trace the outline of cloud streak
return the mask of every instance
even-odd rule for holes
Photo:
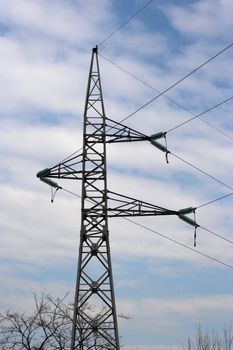
[[[0,79],[0,146],[1,168],[0,178],[1,282],[1,308],[27,307],[29,294],[44,289],[51,293],[64,292],[74,288],[80,223],[80,199],[61,191],[57,192],[54,204],[50,204],[50,189],[36,179],[36,173],[43,168],[52,166],[82,146],[82,118],[91,48],[122,22],[123,12],[117,1],[56,1],[0,0],[0,56],[2,71]],[[136,316],[128,322],[121,321],[123,339],[127,350],[137,349],[144,350],[178,346],[199,319],[219,329],[232,308],[231,271],[185,250],[124,220],[111,219],[110,223],[111,245],[119,311]],[[155,3],[133,20],[100,48],[101,53],[161,91],[197,66],[226,45],[231,39],[231,1],[203,0],[177,5],[174,1]],[[165,207],[175,209],[200,205],[230,192],[222,186],[171,156],[167,165],[163,153],[147,142],[109,146],[107,155],[109,169],[108,183],[111,190]],[[168,149],[232,186],[232,141],[196,119],[167,135]],[[227,51],[167,95],[194,113],[199,113],[230,95],[232,91],[232,76],[231,51]],[[101,76],[107,116],[118,121],[155,96],[156,92],[145,86],[100,57]],[[189,114],[162,97],[128,120],[126,124],[148,135],[167,130],[190,118]],[[201,225],[230,238],[232,229],[232,197],[197,210],[197,220]],[[193,247],[193,229],[177,218],[156,218],[135,219],[140,223]],[[198,249],[232,265],[232,246],[198,229]],[[231,113],[232,101],[203,116],[203,118],[232,135]],[[61,182],[62,186],[80,194],[81,183]],[[136,5],[126,1],[126,13],[133,13]],[[168,340],[166,325],[171,328]]]

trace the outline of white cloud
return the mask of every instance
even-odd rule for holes
[[[153,317],[157,312],[158,320],[161,316],[166,318],[168,313],[171,313],[175,318],[186,315],[191,317],[194,319],[203,319],[207,314],[209,318],[211,313],[212,315],[216,315],[220,312],[229,313],[229,305],[233,305],[233,295],[209,295],[206,297],[198,297],[183,299],[175,299],[171,300],[167,299],[149,299],[143,300],[141,308],[144,310],[144,317]]]
[[[64,296],[70,290],[69,300],[73,301],[74,280],[72,283],[62,280],[62,278],[56,281],[49,281],[45,277],[41,278],[40,273],[40,269],[34,265],[22,264],[14,262],[7,267],[2,264],[0,272],[1,272],[1,283],[2,287],[0,292],[1,302],[1,309],[8,310],[22,312],[26,310],[28,314],[34,307],[33,293],[36,293],[39,297],[44,292],[55,297],[60,296],[58,297]]]
[[[194,2],[185,7],[177,6],[168,6],[167,9],[170,19],[177,30],[178,30],[184,35],[190,38],[195,37],[206,39],[215,39],[220,37],[231,38],[230,34],[232,29],[231,24],[232,2],[229,0],[205,0]]]
[[[123,336],[133,330],[134,330],[136,339],[140,334],[147,333],[147,339],[159,339],[162,334],[174,334],[174,337],[179,334],[181,325],[185,318],[187,325],[192,324],[192,333],[195,333],[195,330],[198,324],[208,325],[208,327],[213,327],[212,332],[214,328],[214,323],[216,319],[221,320],[222,324],[230,320],[233,302],[232,295],[210,295],[204,296],[180,298],[146,298],[142,300],[123,300],[119,302],[118,309],[123,310],[125,314],[128,314],[133,316],[130,320],[124,321]],[[178,336],[176,344],[179,344],[180,348],[187,341],[189,333],[187,333],[187,329],[184,329],[182,337]],[[133,344],[137,344],[134,340]],[[143,345],[141,349],[145,349]]]
[[[9,25],[18,27],[15,29],[30,30],[29,35],[36,31],[43,35],[47,35],[57,40],[64,40],[71,44],[83,44],[89,41],[95,44],[95,39],[101,36],[106,19],[111,20],[111,13],[108,12],[109,6],[108,2],[105,0],[98,1],[98,5],[94,0],[82,1],[53,1],[55,0],[49,1],[41,0],[37,2],[33,2],[29,0],[17,0],[13,2],[9,2],[6,0],[1,0],[0,7],[1,19],[7,22]],[[102,22],[102,26],[97,25]]]
[[[54,205],[50,204],[50,188],[39,182],[36,176],[37,171],[53,165],[82,146],[82,117],[90,58],[90,49],[110,32],[116,23],[121,21],[113,10],[117,2],[101,1],[40,1],[18,0],[12,2],[0,0],[0,18],[6,29],[0,37],[0,56],[2,71],[0,80],[1,92],[0,152],[1,158],[0,191],[1,258],[5,265],[1,270],[1,285],[5,285],[1,296],[2,308],[27,305],[28,291],[39,291],[44,288],[52,293],[72,290],[75,277],[68,274],[75,269],[80,223],[80,200],[61,191],[57,193]],[[112,219],[110,223],[113,260],[116,265],[116,284],[120,291],[131,295],[118,298],[119,310],[136,316],[127,323],[126,329],[134,333],[147,326],[153,336],[155,327],[161,327],[164,338],[166,325],[173,333],[173,344],[179,344],[176,335],[190,316],[195,322],[199,317],[207,322],[217,314],[221,323],[227,312],[227,306],[232,305],[232,298],[226,285],[214,294],[189,298],[185,293],[190,274],[179,265],[190,266],[191,272],[198,268],[203,280],[213,273],[217,282],[223,276],[228,276],[228,270],[217,264],[177,246],[122,219]],[[159,90],[167,87],[225,45],[223,34],[229,27],[230,2],[218,1],[215,8],[207,1],[200,1],[184,7],[170,6],[166,8],[167,19],[189,42],[174,41],[174,46],[170,46],[169,33],[154,33],[138,20],[123,29],[100,49],[106,55]],[[202,204],[229,192],[225,188],[172,157],[168,166],[163,153],[146,143],[115,145],[108,146],[109,185],[112,190],[165,207],[175,209]],[[196,120],[167,135],[168,149],[232,186],[232,142]],[[168,94],[186,107],[199,112],[228,96],[232,88],[232,67],[229,51],[176,89]],[[151,90],[100,58],[102,83],[107,115],[119,121],[157,94]],[[165,131],[191,116],[165,99],[159,99],[124,123],[149,135],[156,132]],[[196,211],[198,222],[231,239],[232,216],[231,211],[232,197],[225,201],[220,201]],[[135,220],[193,248],[193,228],[175,218],[156,217]],[[197,234],[198,250],[232,265],[232,247],[198,228]],[[185,276],[173,296],[163,297],[152,297],[142,287],[150,285],[156,296],[158,283],[174,276]],[[204,117],[230,134],[232,102]],[[126,350],[149,350],[155,338],[150,336],[147,342],[142,340],[140,345],[125,346]],[[81,183],[61,182],[62,186],[80,194]],[[148,265],[139,289],[140,267],[144,263]],[[57,281],[49,280],[53,269],[58,274],[64,269]],[[153,349],[164,349],[162,345],[153,345]],[[219,43],[208,40],[219,36]],[[135,264],[132,276],[128,270]],[[168,343],[159,339],[156,344]],[[220,21],[226,15],[226,22]],[[223,27],[219,32],[219,22]]]
[[[26,113],[37,110],[45,110],[55,112],[63,112],[76,114],[80,110],[78,106],[79,100],[77,97],[84,89],[84,85],[80,84],[84,77],[82,73],[73,67],[71,61],[70,64],[53,60],[46,60],[46,58],[40,57],[32,60],[27,54],[30,49],[30,41],[27,45],[23,45],[11,38],[1,38],[0,42],[1,64],[4,68],[1,76],[0,83],[4,87],[1,97],[1,112],[15,113],[15,111]],[[83,61],[80,54],[79,65]],[[56,47],[54,47],[54,56],[56,53]]]

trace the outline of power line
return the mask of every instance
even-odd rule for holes
[[[224,52],[233,46],[233,43],[232,43],[220,51],[203,63],[177,81],[164,90],[153,98],[147,102],[130,114],[121,120],[120,122],[122,122],[128,119],[144,108],[164,94],[176,86],[190,76],[206,65],[217,57]]]
[[[168,153],[172,155],[183,162],[188,165],[205,175],[227,188],[233,190],[233,187],[230,186],[226,184],[220,180],[204,171],[198,167],[185,160],[182,158],[171,152]]]
[[[146,226],[136,222],[131,219],[124,217],[122,217],[123,219],[132,223],[153,233],[170,241],[187,249],[205,257],[209,259],[225,266],[226,267],[233,269],[233,266],[230,265],[221,261],[221,260],[215,258],[200,251],[192,248],[183,243],[182,243],[159,232],[149,228]],[[213,234],[218,237],[223,239],[231,243],[233,243],[232,241],[228,240],[221,236],[201,226],[200,227],[208,232]],[[73,192],[63,188],[61,188],[62,190],[71,194],[81,199],[82,197],[79,195]]]
[[[124,22],[119,26],[112,32],[101,42],[97,45],[100,46],[108,40],[113,36],[123,27],[127,24],[141,12],[155,0],[151,0],[149,1],[143,6],[138,10],[130,17]]]
[[[168,151],[168,153],[178,159],[196,170],[200,172],[206,176],[217,182],[227,188],[233,191],[233,187],[230,186],[225,183],[212,175],[211,175],[205,171],[195,165],[194,165],[188,161],[170,151]],[[223,199],[232,195],[233,193],[232,193],[222,196],[210,201],[198,206],[198,207],[195,208],[200,208],[205,206]],[[82,148],[72,154],[73,155],[79,151],[83,149]],[[69,158],[68,156],[65,160]],[[213,109],[212,107],[211,109]]]
[[[233,100],[233,96],[230,97],[211,107],[197,115],[193,115],[195,116],[191,118],[166,131],[166,134],[190,122],[195,119],[200,117],[200,116],[205,114],[231,100],[232,98]],[[213,128],[220,132],[224,135],[233,140],[233,137],[216,128],[212,125],[201,118],[199,119],[206,123]],[[81,146],[81,148],[77,150],[65,158],[60,162],[58,163],[61,163],[67,160],[82,150],[83,149]],[[109,130],[110,130],[113,128],[111,127]],[[190,112],[190,113],[194,114],[191,112]],[[121,123],[123,121],[122,119]],[[224,196],[223,198],[225,198]],[[222,199],[221,197],[220,199]]]
[[[199,228],[201,228],[206,231],[212,234],[213,235],[217,236],[217,237],[222,239],[223,240],[224,240],[229,243],[233,244],[233,241],[230,240],[214,232],[213,231],[206,228],[200,225]]]
[[[220,133],[233,141],[233,137],[215,126],[209,122],[204,119],[200,118],[200,116],[201,114],[197,116],[196,114],[176,101],[165,94],[162,95],[162,96],[175,105],[180,108],[197,118],[216,131]],[[117,64],[102,54],[99,53],[99,57],[100,56],[113,65],[130,76],[143,84],[156,92],[160,94],[161,94],[161,91],[160,91],[149,84],[142,79],[138,77],[134,74],[130,72],[121,66]]]
[[[161,96],[162,96],[167,92],[184,80],[198,70],[204,66],[222,53],[228,49],[233,46],[233,43],[232,43],[226,47],[213,56],[195,69],[185,76],[166,89],[161,92],[160,92],[152,87],[141,79],[128,72],[119,66],[115,64],[108,59],[106,58],[102,55],[101,56],[106,59],[110,62],[117,66],[121,69],[129,74],[133,77],[142,82],[149,87],[158,92],[158,93],[159,94],[149,101],[132,113],[126,117],[121,120],[120,123],[128,119],[145,107]],[[173,100],[166,96],[163,97],[165,97],[169,100],[174,103],[178,106],[192,114],[196,117],[193,113]],[[80,148],[80,149],[74,152],[70,155],[65,158],[62,162],[66,160],[80,151],[83,148]],[[219,131],[226,136],[231,138],[233,141],[233,138],[228,135],[225,133],[219,130],[215,127],[211,126],[213,128]],[[152,0],[151,0],[144,6],[148,6],[150,2],[154,1]],[[206,124],[210,125],[211,124],[203,120]]]
[[[233,191],[233,187],[230,186],[225,183],[212,175],[211,175],[205,171],[193,164],[179,156],[170,151],[168,151],[169,154],[183,162],[201,173],[215,181],[227,188]],[[229,196],[233,194],[233,193],[232,193],[225,195],[208,202],[205,203],[195,208],[200,208],[210,204],[216,202]],[[72,154],[74,154],[79,151],[77,151]],[[69,157],[65,158],[68,159]],[[79,150],[80,151],[82,148]]]
[[[215,109],[225,103],[231,100],[232,98],[233,100],[233,96],[232,96],[228,98],[223,101],[220,102],[204,111],[197,115],[196,115],[193,117],[183,122],[168,130],[166,133],[168,133],[175,130],[176,129],[188,123],[202,115],[203,115],[213,110],[214,109]]]
[[[62,187],[61,189],[66,192],[75,196],[81,199],[83,198],[79,195],[73,192]]]
[[[231,47],[232,47],[233,43],[232,43],[226,47],[208,60],[194,70],[174,84],[163,92],[160,92],[152,87],[141,79],[135,76],[134,74],[130,73],[102,55],[101,56],[119,68],[125,72],[143,83],[154,90],[160,94],[151,100],[122,120],[120,121],[122,122],[129,118],[145,107],[159,97],[163,95],[172,88],[192,74],[198,70],[211,61],[219,55]],[[148,2],[133,15],[118,27],[101,42],[98,46],[102,45],[103,43],[109,39],[125,25],[147,7],[153,0],[151,0]],[[220,130],[211,124],[207,122],[201,118],[198,118],[214,129],[220,132],[227,137],[233,140],[233,137],[232,137],[221,130]],[[194,113],[190,111],[181,105],[166,96],[166,98],[167,98],[178,106],[179,106],[183,109],[194,115]],[[196,118],[201,117],[199,116],[205,113],[203,113],[196,116],[195,114],[195,118]],[[188,122],[194,119],[194,118],[193,118],[186,122]],[[173,130],[172,128],[170,131]],[[179,125],[180,126],[184,124]]]
[[[211,204],[219,201],[228,197],[232,196],[233,194],[233,192],[232,192],[230,193],[229,193],[225,195],[212,200],[208,202],[202,204],[195,207],[195,209],[199,209]],[[79,196],[73,192],[71,191],[65,190],[67,189],[61,188],[65,191],[76,196],[76,195],[81,198],[81,196]],[[204,174],[207,175],[211,177],[212,178],[213,178],[212,176],[206,173]],[[214,180],[218,181],[219,180],[214,178]],[[228,188],[228,185],[224,185],[227,186]]]
[[[110,63],[115,66],[119,69],[124,72],[128,75],[132,77],[146,86],[150,88],[156,92],[158,93],[162,93],[160,91],[156,89],[152,86],[146,82],[142,79],[138,77],[134,74],[130,72],[121,66],[111,60],[105,56],[103,54],[99,53],[99,56],[103,58]],[[177,103],[165,95],[163,96],[167,98],[171,101],[175,103]]]
[[[170,151],[168,151],[168,153],[191,167],[200,172],[206,176],[217,182],[227,188],[233,191],[233,187],[232,187],[228,185],[222,181],[211,175],[205,171],[189,162],[177,155]],[[232,193],[225,195],[208,202],[205,203],[195,208],[200,208],[210,204],[216,202],[229,196],[233,194],[233,193]],[[82,148],[72,154],[73,155],[77,153],[78,151],[82,150]],[[69,158],[68,156],[65,160]]]
[[[69,159],[69,158],[73,156],[84,149],[83,148],[82,146],[81,148],[75,151],[71,154],[65,158],[61,161],[58,163],[62,163]]]
[[[226,137],[232,140],[233,140],[233,137],[220,129],[215,126],[209,122],[204,119],[203,119],[199,117],[198,117],[200,120],[213,129],[217,131]]]
[[[148,226],[143,225],[132,220],[127,218],[123,218],[126,220],[140,227],[164,238],[167,240],[168,240],[189,250],[194,252],[205,257],[209,259],[225,266],[226,267],[233,269],[233,266],[223,262],[222,261],[215,258],[200,251],[192,248],[183,243],[182,243],[159,232],[147,227]]]
[[[233,195],[233,192],[230,193],[225,195],[217,198],[215,199],[200,205],[195,208],[198,209],[211,204],[218,201],[228,197],[232,195]]]

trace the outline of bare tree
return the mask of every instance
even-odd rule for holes
[[[20,350],[24,349],[29,350],[66,350],[70,348],[71,334],[73,318],[73,312],[74,308],[73,304],[66,301],[68,293],[63,297],[54,299],[51,296],[43,294],[39,297],[34,293],[34,309],[30,314],[24,313],[6,311],[5,313],[0,313],[0,350]],[[92,343],[95,343],[95,350],[113,349],[107,345],[105,339],[97,333],[92,334],[94,338]],[[87,313],[93,314],[93,307],[87,303],[84,303],[83,308]],[[100,312],[95,315],[95,318],[98,322],[98,319],[105,315],[105,308],[103,307]],[[77,324],[77,326],[77,335],[84,328]],[[88,348],[88,343],[85,343],[86,348]]]
[[[22,349],[33,350],[58,349],[56,350],[67,349],[69,346],[73,308],[72,304],[66,303],[64,301],[66,297],[54,299],[47,295],[41,294],[43,295],[39,298],[34,294],[35,308],[31,314],[12,312],[8,311],[0,314],[0,345],[2,349],[7,350],[11,349],[16,350]]]
[[[231,324],[223,330],[223,335],[221,335],[213,331],[214,332],[203,331],[203,328],[199,325],[196,332],[193,342],[189,336],[188,341],[188,350],[233,350],[233,325]]]

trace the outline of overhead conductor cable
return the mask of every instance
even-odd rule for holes
[[[119,26],[112,32],[101,42],[97,45],[98,47],[100,46],[108,40],[113,36],[123,27],[127,24],[141,12],[155,0],[150,0],[130,17],[124,22]]]
[[[177,81],[164,90],[153,98],[147,102],[130,114],[121,120],[120,122],[122,122],[128,119],[147,106],[173,88],[179,84],[187,78],[193,74],[206,65],[217,57],[224,52],[233,46],[233,43],[232,43],[220,51],[203,63]]]

